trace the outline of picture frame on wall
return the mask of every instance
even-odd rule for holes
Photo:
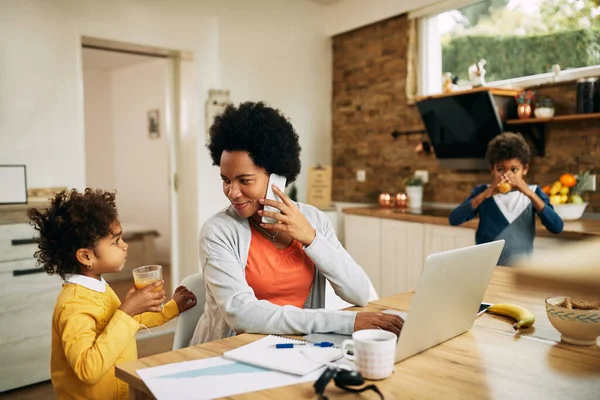
[[[229,90],[210,89],[208,98],[205,103],[205,122],[206,140],[207,144],[210,141],[209,132],[212,125],[216,116],[220,114],[224,111],[226,106],[230,103],[230,94]]]
[[[148,137],[151,139],[156,139],[160,138],[160,124],[159,109],[148,110],[147,115]]]
[[[15,204],[28,204],[28,197],[26,171],[26,165],[0,165],[0,205]]]

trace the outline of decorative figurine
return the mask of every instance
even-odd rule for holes
[[[485,59],[482,59],[477,62],[471,65],[468,70],[469,79],[471,83],[473,88],[483,86],[485,83],[485,75],[486,71],[484,68],[485,64],[487,63]]]
[[[560,71],[561,73],[561,68],[559,64],[553,64],[551,68],[553,73],[552,81],[555,82],[559,79]]]
[[[515,98],[517,105],[517,113],[519,118],[525,119],[530,117],[532,113],[533,109],[532,104],[535,99],[535,91],[530,90],[526,90],[519,93]]]

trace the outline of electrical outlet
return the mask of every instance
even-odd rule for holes
[[[583,187],[583,190],[588,191],[596,191],[596,175],[589,175]]]
[[[428,183],[428,171],[426,170],[417,170],[416,172],[415,170],[414,176],[420,178],[423,182],[424,183]]]
[[[366,180],[366,171],[364,170],[358,170],[356,174],[356,178],[358,182],[365,182]]]

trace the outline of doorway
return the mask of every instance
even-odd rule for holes
[[[169,182],[169,145],[166,134],[165,119],[167,101],[168,61],[165,57],[142,55],[108,49],[83,46],[82,53],[85,135],[86,187],[117,191],[116,200],[125,240],[129,245],[128,260],[123,271],[116,274],[106,274],[105,279],[122,299],[130,286],[133,268],[143,265],[158,264],[163,266],[163,277],[169,289],[171,280],[171,240]]]
[[[132,269],[140,265],[159,264],[164,266],[165,290],[169,298],[182,278],[198,270],[197,155],[196,146],[197,128],[194,56],[190,53],[86,37],[82,37],[81,47],[82,105],[84,124],[86,167],[86,186],[117,191],[116,199],[125,239],[129,243],[128,260],[123,272],[104,277],[122,299],[132,283]]]

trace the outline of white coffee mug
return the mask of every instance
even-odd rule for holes
[[[365,379],[378,380],[386,378],[392,374],[394,367],[395,352],[397,337],[394,333],[388,331],[377,329],[358,330],[352,334],[352,340],[344,340],[342,344],[342,353],[344,357],[354,362],[356,366]],[[348,354],[348,351],[352,351],[353,355]]]

